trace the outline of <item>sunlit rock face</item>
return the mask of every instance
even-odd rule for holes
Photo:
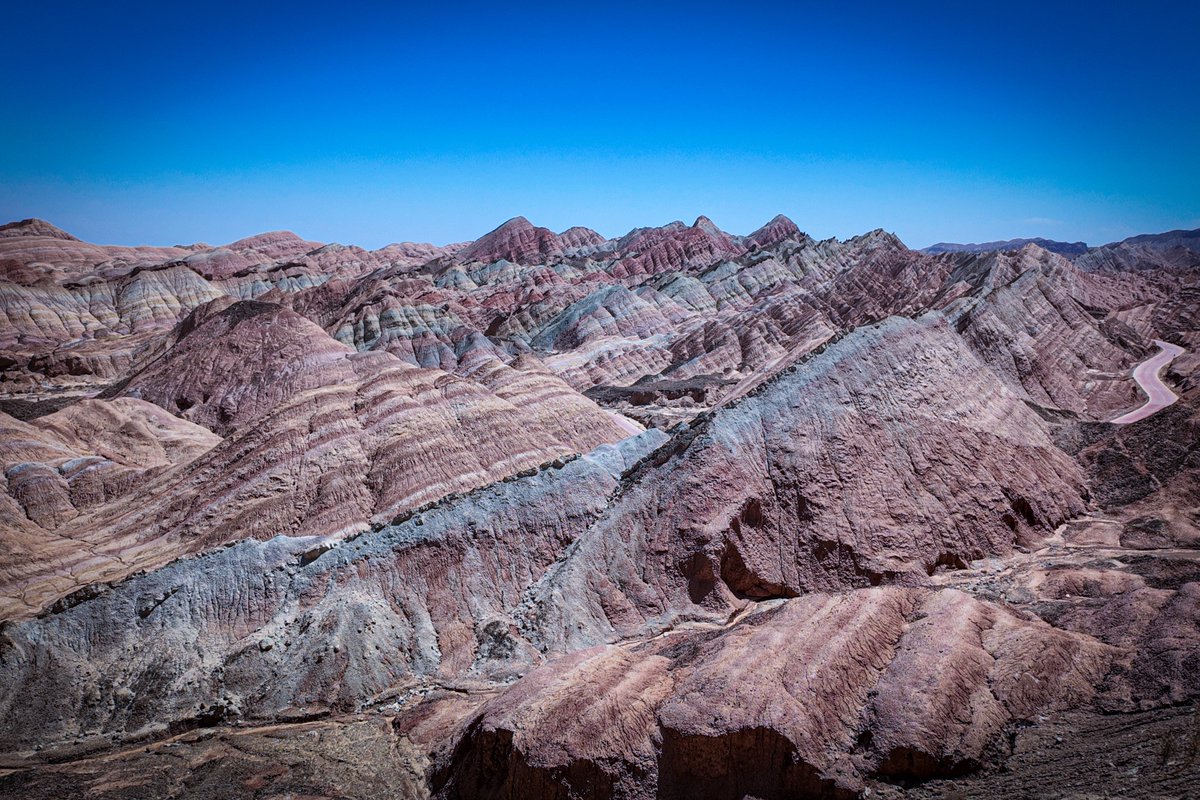
[[[642,629],[669,626],[680,616],[725,618],[749,601],[882,584],[919,582],[941,566],[965,563],[1032,544],[1087,508],[1079,468],[1041,432],[1038,417],[969,351],[943,318],[934,314],[917,321],[894,319],[856,332],[701,421],[630,480],[629,488],[533,595],[539,605],[532,616],[548,639],[582,647]]]
[[[1189,709],[1200,695],[1199,471],[1200,265],[1194,232],[1169,232],[1082,251],[1022,242],[918,253],[881,228],[846,240],[815,240],[783,215],[743,236],[701,217],[608,237],[582,226],[556,233],[518,216],[470,243],[396,243],[375,251],[276,231],[217,246],[121,247],[93,245],[38,219],[0,226],[0,796],[162,796],[165,780],[196,795],[579,798],[996,796],[1062,781],[1066,762],[1097,765],[1091,792],[1138,774],[1148,796],[1188,796],[1200,781],[1188,759]],[[1109,423],[1144,402],[1132,368],[1158,352],[1157,339],[1185,348],[1159,375],[1177,402],[1131,425]]]
[[[629,647],[611,645],[581,650],[537,669],[486,704],[464,728],[463,739],[434,775],[439,796],[555,797],[565,789],[584,796],[641,798],[771,796],[855,797],[862,791],[866,774],[909,779],[970,769],[988,758],[988,749],[1005,727],[1065,704],[1087,702],[1110,665],[1114,650],[1085,636],[1060,632],[1043,623],[1016,619],[996,607],[959,592],[875,588],[830,595],[817,593],[771,605],[719,631],[684,631]]]
[[[15,557],[11,602],[32,607],[102,577],[107,579],[184,554],[245,537],[268,538],[281,534],[342,537],[415,507],[629,435],[619,421],[545,371],[517,362],[476,365],[473,378],[406,365],[385,352],[360,353],[335,341],[311,321],[281,306],[260,302],[223,300],[197,310],[172,333],[176,341],[162,355],[112,389],[113,403],[147,402],[211,431],[210,451],[191,463],[137,484],[135,494],[116,503],[100,504],[63,531],[67,511],[54,505],[64,479],[21,467],[10,481],[10,494],[46,511],[46,528],[89,545],[53,561]],[[32,421],[38,426],[75,407]]]
[[[53,732],[38,719],[6,729],[5,749],[54,738],[133,731],[149,724],[190,724],[211,693],[235,695],[247,715],[269,718],[300,708],[354,708],[362,699],[415,676],[448,680],[474,675],[504,679],[545,658],[535,644],[518,633],[513,613],[527,587],[602,513],[623,472],[665,440],[665,434],[652,430],[577,458],[564,459],[408,515],[337,545],[316,537],[280,536],[265,542],[247,541],[128,579],[91,601],[16,626],[11,644],[23,655],[5,665],[6,677],[47,708],[57,706],[64,692],[78,700],[79,713],[62,718]],[[90,699],[105,693],[92,668],[101,662],[120,672],[121,685],[144,686],[139,708],[116,708]],[[101,626],[84,651],[69,653],[77,646],[75,621]],[[202,648],[180,653],[178,643],[203,642]],[[46,658],[61,664],[50,673],[37,666]],[[164,681],[176,688],[169,693],[148,688]]]

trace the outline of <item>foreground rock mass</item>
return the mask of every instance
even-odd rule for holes
[[[957,592],[875,588],[830,595],[817,592],[754,612],[724,630],[682,632],[643,643],[583,649],[535,671],[480,709],[434,782],[443,797],[525,797],[599,794],[614,797],[714,797],[855,796],[865,774],[915,779],[970,770],[990,754],[1003,730],[1017,720],[1029,720],[1057,704],[1074,705],[1091,697],[1113,654],[1105,645],[1015,617]]]
[[[711,798],[1007,796],[1036,786],[1038,796],[1186,796],[1200,791],[1192,711],[1200,694],[1200,378],[1196,236],[1177,231],[1083,251],[1013,241],[963,252],[916,253],[882,230],[846,240],[814,240],[783,216],[744,237],[724,232],[705,216],[608,239],[585,227],[555,233],[517,217],[474,242],[443,246],[403,243],[372,251],[275,232],[216,247],[131,248],[94,246],[37,219],[0,228],[0,797],[172,797]],[[1108,423],[1143,402],[1131,369],[1156,351],[1155,338],[1185,348],[1163,373],[1179,402],[1130,426]]]

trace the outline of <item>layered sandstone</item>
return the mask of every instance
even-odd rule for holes
[[[702,217],[606,238],[584,227],[554,233],[518,217],[474,242],[444,247],[406,243],[371,251],[275,231],[219,247],[115,248],[91,245],[38,220],[0,228],[0,425],[0,792],[32,797],[158,795],[167,783],[204,797],[274,794],[512,797],[972,796],[1014,787],[1006,768],[1073,790],[1184,794],[1197,786],[1181,709],[1200,698],[1200,572],[1197,568],[1197,272],[1192,237],[1178,232],[1093,249],[1071,261],[1034,244],[1004,252],[920,254],[884,230],[818,242],[783,216],[742,237]],[[1129,426],[1106,422],[1140,398],[1131,374],[1157,338],[1186,349],[1163,376],[1179,402]],[[1094,768],[1067,775],[1040,747]]]
[[[12,496],[51,494],[32,506],[52,508],[41,527],[58,533],[68,551],[52,560],[31,552],[14,552],[5,581],[5,612],[31,611],[88,582],[108,580],[228,541],[247,537],[268,538],[283,533],[298,536],[342,536],[451,493],[469,490],[552,460],[627,437],[630,428],[532,363],[512,367],[496,362],[476,364],[471,377],[408,366],[384,352],[359,354],[334,340],[306,319],[278,305],[247,301],[201,308],[177,329],[173,347],[118,387],[121,395],[146,400],[216,433],[224,440],[184,468],[146,476],[123,502],[96,504],[80,519],[51,497],[62,495],[61,478],[32,480],[36,470],[9,488]]]
[[[749,615],[724,630],[684,631],[641,643],[585,649],[541,667],[487,704],[464,725],[463,739],[434,775],[436,797],[538,798],[577,795],[608,798],[855,797],[868,777],[913,778],[966,771],[1003,753],[1002,731],[1014,722],[1088,699],[1112,658],[1112,650],[1087,637],[1059,632],[1042,623],[1021,620],[959,592],[876,588],[836,595],[810,594]]]

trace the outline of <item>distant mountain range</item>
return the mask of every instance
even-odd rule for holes
[[[1044,249],[1073,259],[1091,249],[1085,242],[1065,242],[1036,237],[1032,238],[1020,238],[982,243],[971,243],[965,244],[946,242],[940,242],[919,251],[928,254],[935,254],[955,252],[982,253],[1018,250],[1029,244],[1036,244]],[[1149,247],[1155,249],[1169,249],[1175,247],[1183,247],[1189,250],[1200,251],[1200,229],[1193,230],[1176,230],[1155,234],[1142,234],[1105,245],[1105,247],[1115,247],[1121,245]]]
[[[936,254],[954,252],[980,253],[1017,250],[1029,244],[1036,244],[1044,249],[1069,257],[1080,255],[1090,249],[1085,242],[1063,242],[1037,237],[1033,238],[1020,238],[982,243],[971,243],[965,244],[945,242],[940,242],[920,250],[927,254]]]
[[[1200,228],[1191,230],[1176,230],[1155,234],[1143,234],[1131,237],[1114,244],[1133,245],[1144,245],[1156,248],[1168,248],[1178,246],[1195,251],[1200,251]]]

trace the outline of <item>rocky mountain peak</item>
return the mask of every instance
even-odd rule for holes
[[[851,238],[848,243],[873,249],[883,248],[903,250],[907,249],[903,242],[893,233],[888,232],[881,228],[878,228]]]
[[[767,223],[746,237],[749,242],[760,247],[770,247],[788,239],[797,239],[804,236],[797,225],[789,218],[782,214],[778,214]]]
[[[607,241],[601,234],[589,228],[581,226],[574,226],[557,235],[564,249],[574,249],[590,247],[596,247]]]
[[[0,238],[31,237],[43,237],[71,241],[80,241],[78,238],[50,223],[37,218],[29,218],[0,226]]]
[[[713,236],[725,236],[726,234],[710,219],[704,215],[700,215],[696,219],[692,227],[703,231]]]
[[[542,263],[549,256],[562,254],[562,245],[557,235],[548,229],[535,226],[522,216],[515,216],[474,242],[460,254],[460,260],[467,262],[475,261],[492,263],[503,260],[522,265]]]

